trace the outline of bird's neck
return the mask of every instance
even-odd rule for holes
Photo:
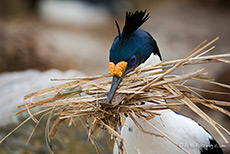
[[[148,66],[153,66],[153,65],[158,63],[161,62],[160,58],[159,56],[152,53],[146,61],[140,65],[139,66],[139,67]],[[150,79],[154,78],[160,75],[161,74],[154,75],[150,75],[153,73],[158,72],[163,70],[160,68],[159,69],[155,69],[151,71],[145,72],[144,71],[143,75],[146,76],[150,77]]]
[[[160,57],[157,55],[152,53],[146,61],[140,65],[139,66],[139,67],[148,66],[153,66],[153,65],[158,63],[161,62]],[[150,71],[144,72],[143,71],[142,75],[148,77],[150,80],[157,77],[158,76],[162,74],[156,74],[156,72],[161,72],[162,70],[159,65],[159,70],[156,66],[156,69]],[[152,74],[154,73],[155,75]]]
[[[161,62],[160,58],[159,56],[152,53],[148,59],[138,67],[148,66],[146,65],[152,66],[157,63]],[[148,76],[146,77],[150,80],[154,80],[152,79],[155,78],[160,75],[161,75],[161,73],[159,74],[154,74],[154,75],[151,73],[155,73],[163,70],[162,69],[162,68],[157,69],[159,68],[155,69],[151,71],[149,71],[145,73],[143,73],[144,76]],[[167,103],[163,100],[159,100],[158,104],[159,103],[164,104]],[[146,102],[146,104],[154,104],[152,103]],[[152,95],[151,93],[150,95]]]

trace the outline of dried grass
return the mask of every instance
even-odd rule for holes
[[[210,84],[214,84],[225,88],[230,89],[230,85],[228,85],[216,82],[207,77],[207,73],[203,68],[178,75],[170,75],[170,73],[187,65],[195,65],[207,63],[229,63],[230,54],[222,54],[206,56],[203,55],[211,51],[215,47],[209,47],[219,38],[217,38],[208,43],[203,42],[182,59],[157,63],[156,65],[139,68],[128,74],[119,87],[113,100],[112,104],[104,104],[111,84],[111,77],[107,74],[100,75],[96,76],[66,79],[53,79],[53,81],[66,80],[73,80],[60,85],[37,91],[29,94],[24,97],[28,102],[17,107],[22,109],[17,114],[27,111],[29,113],[29,117],[8,135],[2,139],[0,143],[4,141],[10,134],[31,119],[38,125],[40,120],[46,115],[49,115],[46,128],[47,134],[47,142],[49,142],[50,138],[54,137],[61,123],[67,122],[70,127],[74,121],[79,120],[85,129],[92,144],[96,145],[93,136],[97,129],[101,129],[111,134],[111,138],[117,137],[116,142],[126,142],[120,134],[121,125],[120,118],[120,113],[130,117],[141,131],[148,134],[157,136],[164,137],[184,151],[188,153],[186,150],[179,146],[172,140],[147,120],[159,115],[151,111],[157,110],[172,109],[177,110],[182,106],[186,106],[193,111],[210,124],[223,139],[228,144],[227,140],[220,130],[221,129],[230,135],[228,131],[210,117],[197,106],[196,103],[202,104],[212,109],[230,116],[229,111],[225,110],[222,106],[230,106],[230,102],[215,100],[208,100],[198,94],[193,90],[224,95],[230,95],[226,92],[211,91],[185,85],[186,81],[192,80],[206,82]],[[144,120],[154,129],[159,133],[155,134],[144,130],[140,124],[135,120],[134,115]],[[29,110],[38,106],[42,107],[42,110],[32,114]],[[50,118],[57,117],[57,118],[50,129]],[[153,104],[141,105],[141,102],[153,102]],[[39,120],[36,119],[37,115],[42,115]],[[33,98],[41,98],[34,101]],[[155,74],[155,78],[151,77]],[[124,151],[120,151],[120,153],[126,152]],[[166,99],[167,104],[164,103]],[[173,104],[171,100],[174,100]]]

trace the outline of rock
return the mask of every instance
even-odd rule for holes
[[[34,91],[43,89],[52,86],[63,83],[62,81],[50,81],[50,79],[55,78],[67,78],[83,76],[84,74],[78,71],[71,70],[63,72],[58,70],[52,69],[53,70],[48,70],[43,72],[35,70],[29,70],[17,72],[12,72],[4,73],[0,74],[0,87],[1,91],[0,96],[0,126],[3,126],[13,122],[17,122],[17,116],[14,114],[19,110],[15,108],[17,107],[17,106],[23,103],[23,98],[25,95]]]

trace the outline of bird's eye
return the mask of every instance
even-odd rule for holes
[[[137,62],[137,58],[134,54],[130,59],[128,64],[131,66],[135,64]]]

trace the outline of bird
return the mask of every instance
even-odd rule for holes
[[[146,10],[131,12],[126,12],[125,22],[122,33],[116,20],[115,22],[117,27],[118,33],[113,42],[110,49],[109,58],[110,75],[112,76],[112,82],[106,101],[110,105],[118,88],[124,77],[138,67],[148,65],[152,65],[161,61],[162,59],[156,40],[147,31],[140,29],[140,26],[147,21],[150,17]],[[160,130],[174,141],[177,145],[181,147],[191,154],[223,154],[223,151],[221,147],[205,128],[204,128],[192,119],[169,109],[165,110],[159,111],[151,111],[159,113],[159,116],[156,116],[148,121],[156,126]],[[119,154],[118,146],[124,152],[130,154],[183,154],[186,152],[165,138],[147,134],[141,131],[130,117],[125,117],[125,121],[121,130],[121,135],[127,142],[121,147],[115,143],[114,145],[113,154]],[[136,121],[147,131],[157,133],[151,126],[137,116],[133,115]],[[148,104],[151,102],[141,102],[144,104]]]

